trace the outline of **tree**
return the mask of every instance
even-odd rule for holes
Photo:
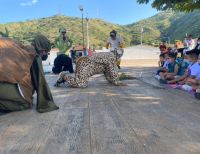
[[[0,35],[3,37],[9,37],[9,32],[7,28],[5,28],[5,34],[4,32],[0,32]]]
[[[167,10],[171,9],[176,10],[189,12],[193,11],[197,9],[200,9],[200,0],[153,0],[152,7],[157,9],[158,10]],[[150,0],[138,0],[136,1],[140,4],[146,4],[150,2]]]

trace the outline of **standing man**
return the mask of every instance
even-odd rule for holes
[[[107,50],[110,46],[111,51],[115,50],[122,51],[122,53],[118,53],[122,55],[121,56],[123,55],[123,51],[122,50],[118,50],[118,49],[122,49],[123,47],[123,40],[119,37],[117,36],[117,32],[114,30],[110,32],[110,36],[107,42],[106,46]],[[117,62],[117,65],[120,70],[120,66],[121,60],[120,58]]]
[[[69,54],[69,49],[71,48],[72,44],[72,40],[70,40],[66,34],[66,29],[64,28],[60,28],[59,33],[60,31],[60,36],[56,39],[55,44],[55,48],[56,46],[59,50],[58,56],[57,57],[54,61],[54,65],[52,69],[53,73],[57,74],[63,71],[69,71],[71,73],[75,72],[73,71],[73,67],[72,60],[69,56],[70,52]]]
[[[70,39],[69,38],[66,34],[66,30],[65,28],[61,28],[59,29],[60,35],[55,41],[55,47],[59,49],[59,54],[65,54],[69,56],[69,51],[68,51],[72,46],[72,40]]]

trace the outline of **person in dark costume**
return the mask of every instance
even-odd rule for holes
[[[36,108],[38,112],[43,113],[59,109],[55,104],[49,87],[45,79],[42,64],[42,60],[46,60],[48,56],[48,52],[49,52],[51,48],[49,40],[43,35],[37,35],[32,42],[32,46],[25,46],[13,40],[6,38],[0,38],[0,75],[1,73],[0,80],[0,112],[6,112],[19,111],[29,109],[33,106],[33,95],[35,91],[37,94],[37,104]]]
[[[70,73],[74,73],[72,62],[71,57],[70,59],[67,55],[63,54],[59,54],[61,55],[58,55],[54,61],[54,67],[52,69],[53,73],[58,74],[63,71],[69,71]]]

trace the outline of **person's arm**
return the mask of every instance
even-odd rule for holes
[[[110,45],[111,44],[107,42],[106,47],[106,49],[108,49]]]
[[[123,39],[121,37],[119,40],[119,48],[124,48],[124,46]]]
[[[176,76],[178,73],[179,67],[176,63],[175,68],[173,73],[166,73],[164,74],[169,75]]]
[[[111,46],[110,41],[110,37],[107,41],[106,45],[106,49],[110,48],[108,47]]]
[[[159,59],[158,64],[158,66],[161,67],[161,61]]]
[[[188,76],[188,71],[185,71],[185,74],[182,76],[176,79],[175,78],[175,82],[177,82],[185,80]]]
[[[196,79],[188,78],[186,81],[186,83],[191,84],[199,85],[197,84],[200,82]]]

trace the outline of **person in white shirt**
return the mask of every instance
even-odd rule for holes
[[[117,37],[117,32],[114,30],[110,32],[110,36],[107,42],[106,48],[108,49],[110,47],[111,50],[116,50],[114,49],[122,48],[123,44],[123,40],[118,36]]]
[[[196,44],[194,38],[193,40],[192,35],[189,35],[187,38],[187,40],[185,40],[184,45],[185,45],[185,49],[183,51],[184,56],[188,51],[190,51],[194,49]]]
[[[122,49],[123,47],[123,41],[118,35],[117,37],[117,32],[114,30],[110,32],[110,36],[107,42],[106,46],[107,50],[109,47],[111,51],[118,50],[118,49]],[[117,63],[118,68],[120,69],[120,67],[121,59],[119,59]],[[123,51],[120,56],[122,57],[123,53]]]

